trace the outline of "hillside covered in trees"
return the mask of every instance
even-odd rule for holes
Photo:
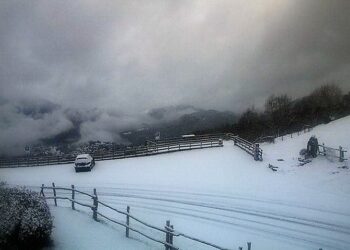
[[[260,137],[269,136],[277,136],[299,130],[306,126],[314,126],[323,123],[327,123],[331,121],[345,116],[350,114],[350,92],[344,95],[341,89],[335,84],[330,83],[322,86],[316,89],[309,95],[294,100],[286,94],[278,95],[271,95],[266,101],[263,110],[258,110],[253,107],[249,108],[242,113],[237,123],[232,125],[228,124],[224,126],[209,130],[201,131],[195,131],[199,134],[221,132],[232,132],[250,140],[254,140]]]

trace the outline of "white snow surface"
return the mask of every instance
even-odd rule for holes
[[[246,242],[252,242],[252,250],[267,249],[350,249],[350,174],[347,161],[343,162],[320,156],[304,166],[298,166],[299,150],[306,147],[307,142],[311,135],[316,135],[320,143],[337,148],[341,145],[347,151],[350,147],[350,116],[314,128],[311,132],[277,139],[275,144],[262,143],[264,161],[260,162],[253,161],[253,157],[226,140],[223,147],[172,153],[154,156],[97,162],[93,172],[75,173],[73,164],[26,168],[0,169],[0,180],[12,185],[26,185],[35,189],[42,184],[49,185],[53,182],[58,186],[69,186],[73,183],[77,189],[92,192],[92,188],[97,188],[99,199],[114,207],[125,211],[127,205],[131,205],[131,213],[150,224],[163,228],[168,218],[177,230],[218,245],[232,249],[242,246],[246,249]],[[132,232],[131,239],[124,238],[125,229],[104,220],[103,224],[92,221],[91,212],[77,205],[78,211],[70,211],[68,202],[59,200],[59,208],[52,207],[56,228],[53,234],[56,249],[165,249],[164,247]],[[214,249],[176,236],[173,243],[182,249]],[[165,235],[153,231],[133,221],[131,225],[152,236],[163,240]],[[125,223],[125,218],[101,207],[101,212]],[[278,167],[276,173],[268,168],[268,163]],[[82,201],[91,204],[91,199],[78,196]],[[96,234],[97,238],[80,236]],[[115,246],[120,243],[121,248]]]

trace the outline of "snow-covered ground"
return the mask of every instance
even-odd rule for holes
[[[303,166],[299,166],[298,158],[300,149],[305,148],[310,135],[316,135],[320,143],[324,142],[326,146],[350,148],[350,116],[325,125],[320,125],[308,133],[278,141],[274,144],[262,144],[264,162],[255,162],[251,156],[229,142],[224,142],[224,148],[215,148],[128,159],[98,162],[92,172],[76,174],[72,165],[62,165],[42,167],[9,169],[0,169],[0,180],[13,185],[27,185],[35,188],[42,184],[49,185],[54,182],[59,186],[69,186],[73,183],[79,189],[91,192],[93,187],[97,188],[99,199],[117,208],[125,210],[126,205],[131,205],[131,212],[140,218],[156,226],[163,227],[168,218],[177,230],[228,248],[236,249],[240,246],[246,246],[246,242],[252,242],[252,249],[350,249],[350,171],[347,167],[348,161],[342,163],[322,156]],[[96,229],[96,233],[104,237],[102,248],[119,249],[113,246],[117,241],[126,249],[163,249],[163,247],[131,232],[132,239],[124,239],[124,228],[108,223],[100,225],[92,220],[90,210],[84,222],[83,216],[87,211],[80,207],[80,213],[62,208],[52,208],[57,226],[53,235],[59,249],[66,240],[65,249],[96,249],[96,245],[86,243],[93,237],[84,237],[84,242],[77,241],[73,234],[80,234],[86,230],[88,234]],[[174,244],[184,249],[210,249],[182,238],[174,238]],[[165,237],[133,222],[135,227],[160,239]],[[73,217],[81,218],[81,227],[79,219],[69,235],[65,230],[71,226],[67,221],[74,221]],[[125,222],[125,219],[107,211],[101,211]],[[269,163],[279,168],[275,173],[267,167]],[[59,206],[70,206],[64,202],[59,200]],[[106,242],[112,234],[116,237],[110,240],[110,246]],[[74,244],[69,245],[73,238]]]
[[[152,248],[143,242],[134,240],[125,240],[124,235],[116,232],[116,230],[110,226],[104,223],[96,223],[90,215],[82,211],[74,211],[68,208],[56,207],[50,207],[51,212],[54,216],[54,228],[52,234],[52,238],[54,239],[53,246],[56,249],[62,250],[71,249],[113,249],[117,250],[134,249],[150,249]]]

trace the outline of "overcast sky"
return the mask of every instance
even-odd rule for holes
[[[346,0],[247,0],[149,1],[86,0],[62,1],[1,0],[0,8],[0,151],[23,146],[67,130],[74,126],[71,117],[77,112],[84,121],[81,126],[83,137],[87,139],[118,139],[115,132],[147,120],[146,112],[152,108],[184,104],[206,109],[228,110],[239,112],[252,105],[259,107],[270,94],[287,93],[293,97],[298,97],[306,94],[327,81],[336,81],[345,92],[350,91],[350,1]]]

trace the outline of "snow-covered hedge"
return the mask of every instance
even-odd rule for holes
[[[38,193],[22,188],[10,188],[0,183],[0,249],[7,248],[25,248],[27,247],[34,248],[42,246],[48,243],[52,229],[52,219],[49,208],[45,200]]]

